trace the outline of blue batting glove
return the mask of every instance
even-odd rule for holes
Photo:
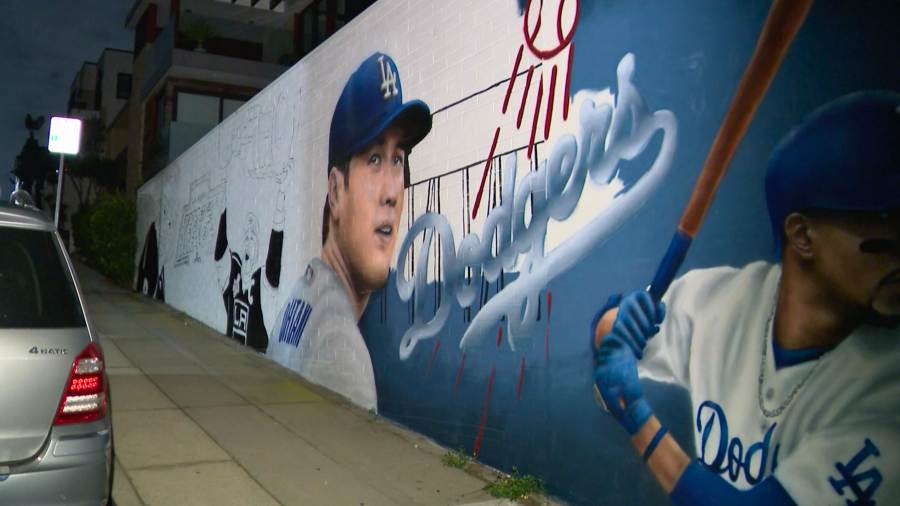
[[[643,397],[638,378],[637,362],[634,354],[622,338],[613,333],[604,337],[595,356],[596,366],[593,374],[595,395],[601,404],[625,429],[630,436],[635,435],[653,413],[648,402]]]
[[[650,294],[645,290],[634,290],[622,298],[619,304],[617,317],[613,325],[611,333],[621,338],[624,343],[628,345],[638,360],[642,359],[644,350],[648,340],[659,332],[661,324],[665,318],[666,308],[663,302],[654,302]]]

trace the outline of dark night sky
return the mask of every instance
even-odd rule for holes
[[[49,125],[49,116],[66,114],[70,84],[85,61],[96,62],[105,47],[131,50],[134,33],[123,25],[134,0],[48,0],[42,1],[0,0],[0,71],[3,75],[0,79],[0,187],[5,201],[12,187],[7,176],[28,134],[24,124],[24,116],[29,113],[33,116],[44,115]],[[42,146],[47,144],[47,126],[35,135]]]

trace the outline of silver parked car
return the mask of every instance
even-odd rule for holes
[[[72,265],[54,225],[42,212],[21,203],[22,192],[16,192],[20,205],[0,203],[0,505],[105,505],[110,503],[113,468],[112,430],[104,356],[96,332],[92,330]]]

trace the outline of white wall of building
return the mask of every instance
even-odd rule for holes
[[[131,75],[133,71],[133,53],[129,51],[123,51],[112,49],[105,49],[98,60],[97,66],[102,74],[102,80],[99,84],[102,93],[101,104],[101,116],[104,120],[104,126],[108,128],[127,102],[127,98],[117,98],[117,91],[118,75],[122,73]]]

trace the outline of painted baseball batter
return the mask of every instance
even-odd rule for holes
[[[813,113],[788,135],[775,150],[766,174],[766,197],[780,264],[757,262],[740,269],[725,267],[690,271],[672,285],[659,304],[644,290],[613,297],[595,318],[594,333],[603,336],[596,354],[595,389],[598,399],[623,426],[672,501],[678,505],[869,505],[900,504],[900,307],[900,94],[868,92],[844,96]],[[692,399],[697,460],[692,462],[656,417],[640,390],[638,375],[687,387]]]
[[[332,120],[329,139],[328,188],[324,210],[322,254],[308,265],[305,275],[296,283],[272,330],[267,354],[285,366],[296,370],[306,378],[344,396],[365,409],[378,409],[374,374],[368,350],[357,326],[372,291],[380,289],[386,282],[395,245],[404,199],[405,186],[409,183],[408,154],[430,131],[432,122],[429,107],[419,99],[403,103],[399,71],[389,56],[377,52],[364,61],[348,80],[337,103]]]

